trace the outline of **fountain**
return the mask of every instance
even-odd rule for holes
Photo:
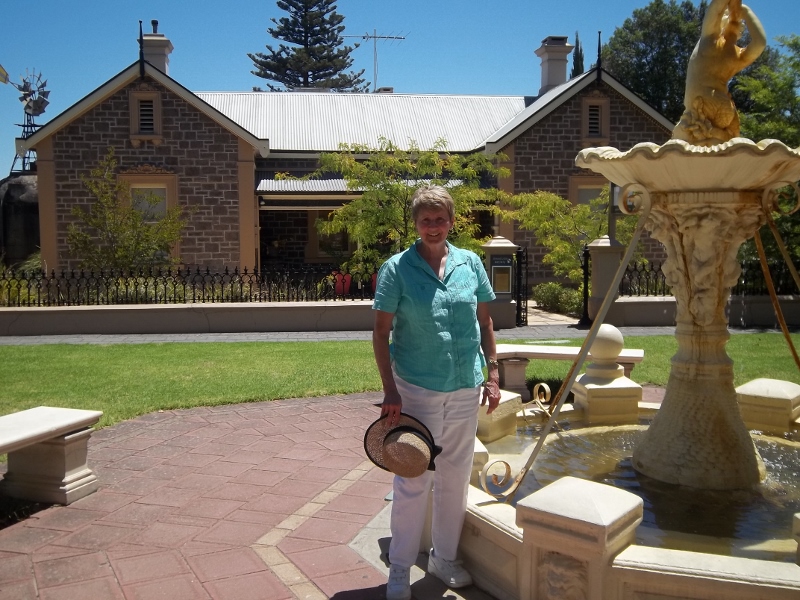
[[[623,199],[638,193],[638,203],[650,209],[645,226],[665,246],[668,257],[663,269],[677,300],[677,352],[673,359],[664,399],[654,419],[635,443],[631,465],[637,472],[662,485],[701,490],[751,490],[765,478],[764,464],[738,410],[731,360],[724,350],[729,336],[724,308],[740,272],[736,256],[740,245],[761,227],[774,207],[775,190],[800,180],[800,153],[777,140],[752,141],[739,137],[738,116],[727,91],[728,79],[755,60],[766,45],[764,32],[753,11],[738,0],[711,0],[688,71],[684,114],[667,144],[640,143],[625,153],[610,147],[585,149],[576,157],[576,164],[600,174],[623,188]],[[499,598],[787,598],[800,598],[800,566],[679,550],[636,546],[636,528],[642,520],[642,501],[627,491],[566,475],[519,501],[516,509],[475,488],[471,489],[461,550],[479,585]],[[746,19],[751,41],[747,47],[736,46],[742,32],[742,21]],[[800,514],[795,514],[793,536],[800,542]]]
[[[665,399],[656,419],[634,451],[634,469],[660,481],[707,489],[740,489],[752,487],[764,478],[764,467],[737,409],[732,364],[724,349],[729,336],[724,308],[740,273],[736,252],[744,241],[753,236],[773,208],[774,190],[800,180],[800,154],[774,139],[756,143],[739,137],[738,115],[726,87],[730,78],[757,59],[766,44],[766,36],[754,12],[738,0],[713,0],[707,9],[701,36],[688,65],[684,113],[669,142],[663,145],[639,144],[625,154],[612,148],[592,148],[580,152],[575,164],[601,174],[618,184],[646,191],[651,199],[651,213],[646,226],[664,246],[668,256],[663,268],[667,281],[676,296],[678,352],[673,358]],[[744,48],[736,45],[742,33],[742,19],[746,19],[752,42]]]

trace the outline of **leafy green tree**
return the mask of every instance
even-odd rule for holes
[[[455,205],[455,220],[449,240],[457,246],[481,253],[480,225],[476,219],[477,211],[499,212],[498,204],[509,196],[495,188],[481,187],[481,182],[502,175],[503,171],[497,167],[498,156],[475,153],[467,156],[449,153],[443,140],[438,141],[430,150],[422,150],[412,143],[408,150],[400,149],[387,139],[381,138],[376,148],[357,145],[342,145],[339,152],[321,154],[320,169],[310,177],[323,177],[338,173],[346,180],[348,188],[359,195],[333,213],[330,219],[317,221],[319,230],[328,235],[345,232],[359,247],[342,266],[354,273],[369,274],[390,256],[406,248],[416,240],[417,234],[411,215],[411,200],[416,188],[425,183],[445,185],[453,198]]]
[[[765,51],[766,57],[753,65],[737,79],[734,85],[734,97],[742,98],[739,102],[742,135],[756,141],[770,138],[779,140],[792,148],[800,147],[800,35],[794,34],[777,38],[779,50]],[[773,213],[776,225],[794,262],[800,261],[800,212],[793,215],[781,215]],[[765,226],[761,231],[765,252],[770,260],[782,263],[783,258],[779,251],[769,228]],[[780,191],[778,201],[783,210],[791,210],[797,199],[794,190],[788,186]],[[740,256],[743,260],[758,260],[754,242],[750,240],[741,247]]]
[[[602,50],[603,67],[610,73],[671,121],[677,122],[684,110],[683,102],[688,61],[700,35],[701,26],[707,5],[706,0],[701,0],[698,6],[688,0],[679,3],[674,0],[654,0],[645,7],[634,10],[632,16],[616,29]]]
[[[584,54],[582,45],[580,41],[578,32],[576,30],[575,45],[572,55],[573,61],[570,77],[571,79],[580,75],[585,72],[584,61]]]
[[[81,175],[82,182],[96,199],[87,212],[76,206],[71,212],[78,221],[68,226],[67,243],[70,253],[80,261],[81,268],[94,271],[113,269],[126,270],[155,267],[176,264],[179,260],[170,256],[170,251],[180,240],[185,221],[182,207],[167,208],[163,216],[157,217],[151,210],[162,200],[155,195],[133,198],[129,184],[116,178],[117,163],[112,147],[108,152],[97,167],[91,170],[88,177]]]
[[[741,97],[743,106],[736,104],[740,111],[741,127],[743,135],[754,140],[771,138],[781,140],[790,147],[800,146],[800,35],[795,34],[777,38],[779,49],[765,51],[766,57],[753,65],[746,73],[742,73],[733,84],[736,94]]]
[[[587,204],[573,204],[568,200],[550,192],[538,191],[531,194],[520,194],[507,199],[512,209],[503,216],[516,220],[521,228],[532,231],[536,236],[538,242],[549,251],[542,261],[552,266],[554,274],[565,277],[576,284],[583,281],[582,262],[583,248],[585,244],[608,234],[609,189],[607,185],[598,198]],[[625,246],[630,242],[636,225],[637,217],[621,215],[616,217],[616,239]]]
[[[362,78],[364,70],[347,72],[353,64],[351,53],[358,45],[344,46],[342,34],[345,28],[342,24],[344,17],[336,12],[335,0],[277,0],[277,7],[289,15],[280,19],[270,18],[275,26],[267,30],[272,37],[281,41],[277,48],[267,44],[267,53],[247,53],[255,65],[254,75],[275,82],[280,85],[267,84],[271,92],[301,88],[324,88],[336,91],[368,91],[369,84]]]

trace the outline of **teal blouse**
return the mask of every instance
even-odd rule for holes
[[[417,244],[390,258],[379,271],[373,309],[394,314],[391,348],[394,371],[405,381],[430,390],[445,392],[479,386],[483,381],[482,367],[486,364],[480,348],[480,330],[476,315],[477,303],[492,301],[495,296],[481,260],[475,253],[458,248],[447,242],[449,252],[443,279],[439,280],[425,260],[417,252]]]

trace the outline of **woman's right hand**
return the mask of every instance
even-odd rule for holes
[[[400,420],[400,415],[402,408],[402,401],[399,393],[395,390],[391,392],[385,392],[384,400],[381,407],[381,417],[387,416],[388,424],[390,426],[394,426],[398,424]]]

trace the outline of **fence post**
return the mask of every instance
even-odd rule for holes
[[[515,253],[515,286],[514,284],[516,307],[516,323],[517,327],[527,326],[527,296],[528,292],[527,285],[527,248],[518,247]]]
[[[583,314],[578,323],[578,326],[585,327],[590,327],[592,324],[592,320],[589,315],[589,265],[590,255],[588,245],[584,244],[582,259],[583,281]]]
[[[618,290],[609,289],[626,248],[618,242],[610,240],[608,236],[604,236],[588,244],[588,250],[591,256],[591,295],[588,310],[589,317],[594,320],[607,294],[618,295]],[[610,322],[607,317],[606,322]]]

